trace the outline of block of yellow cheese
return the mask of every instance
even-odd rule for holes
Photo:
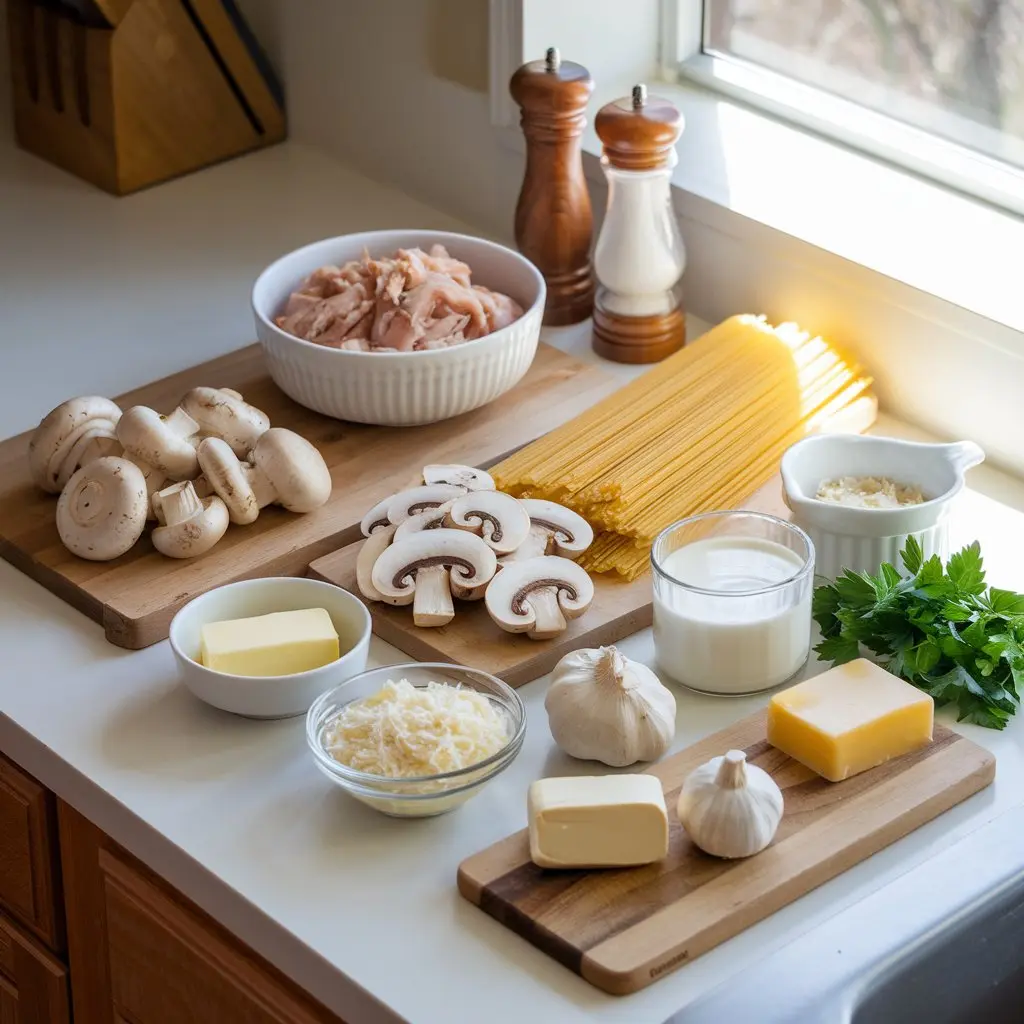
[[[836,667],[774,695],[769,703],[767,735],[768,742],[830,781],[840,781],[925,745],[932,740],[934,704],[932,697],[867,660],[862,658]]]
[[[328,612],[323,607],[271,613],[253,617],[208,623],[201,627],[201,659],[204,666],[225,673],[244,676],[269,676],[288,675],[320,667],[339,658],[339,638]]]
[[[654,775],[638,774],[548,778],[532,783],[528,795],[530,853],[532,861],[542,868],[587,868],[622,867],[652,863],[667,856],[669,831],[666,807],[661,782]]]

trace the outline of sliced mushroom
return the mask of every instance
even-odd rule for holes
[[[197,456],[202,475],[196,483],[202,480],[202,485],[196,487],[197,496],[203,497],[200,491],[207,488],[225,503],[231,522],[240,525],[250,524],[258,517],[260,508],[249,479],[253,471],[251,465],[241,463],[228,442],[218,437],[207,437],[202,440],[197,449]]]
[[[377,530],[364,540],[358,553],[356,565],[357,583],[360,591],[365,598],[370,601],[383,601],[383,597],[373,584],[372,579],[372,570],[378,558],[392,542],[397,528],[391,524],[384,528]]]
[[[374,532],[387,528],[392,525],[388,517],[388,510],[393,499],[392,495],[375,504],[364,516],[361,522],[361,531],[364,537],[370,537]]]
[[[508,554],[518,548],[528,536],[530,529],[530,517],[519,500],[505,493],[496,491],[476,491],[467,494],[453,501],[447,517],[447,525],[459,529],[469,530],[479,535],[490,548],[500,555]]]
[[[122,411],[110,400],[97,396],[83,396],[66,401],[49,412],[40,422],[29,442],[28,452],[31,475],[37,485],[49,493],[59,494],[75,471],[94,459],[120,453],[114,432]]]
[[[238,393],[232,390],[207,387],[195,387],[182,398],[180,405],[198,424],[202,434],[221,439],[227,443],[238,458],[244,458],[255,446],[258,439],[270,426],[269,417],[262,411],[244,401]]]
[[[446,527],[446,517],[454,502],[446,502],[410,516],[398,525],[395,535],[395,539],[401,539],[412,534],[428,530]]]
[[[416,514],[452,501],[465,494],[464,488],[446,484],[415,486],[391,497],[387,507],[388,522],[396,525]]]
[[[452,578],[450,582],[451,592],[454,597],[462,601],[469,602],[482,600],[485,596],[490,581],[485,582],[476,586],[464,586]]]
[[[160,553],[173,558],[190,558],[205,554],[224,536],[230,521],[227,507],[219,497],[199,498],[191,481],[181,481],[161,490],[153,497],[160,524],[152,532],[153,545]]]
[[[173,480],[193,479],[199,472],[196,448],[199,438],[199,424],[180,407],[165,417],[148,407],[136,406],[126,410],[117,424],[117,437],[128,456]]]
[[[446,484],[458,486],[468,491],[495,490],[496,486],[492,477],[485,471],[469,466],[458,464],[432,464],[423,467],[422,476],[425,485]]]
[[[478,537],[466,531],[443,528],[416,533],[392,544],[381,553],[374,564],[371,576],[372,583],[385,602],[396,605],[413,604],[414,624],[421,627],[435,627],[447,624],[454,616],[451,588],[453,582],[467,590],[483,586],[493,577],[496,567],[496,558],[493,551]]]
[[[145,527],[148,504],[143,473],[130,461],[114,456],[106,456],[92,461],[74,473],[61,493],[56,510],[56,524],[62,542],[72,553],[89,560],[104,561],[116,558],[127,552],[141,536]]]
[[[558,556],[542,556],[505,565],[487,589],[485,599],[488,612],[499,627],[511,633],[526,633],[532,640],[551,639],[567,629],[566,619],[581,616],[591,604],[594,594],[593,584],[587,572],[576,563]]]
[[[260,436],[249,458],[252,467],[247,476],[259,508],[274,503],[296,513],[308,513],[324,505],[332,493],[331,474],[322,455],[316,447],[300,435],[284,428],[270,428]]]
[[[594,536],[593,529],[584,518],[572,510],[555,502],[538,499],[520,499],[520,503],[526,511],[531,522],[528,535],[519,547],[499,559],[499,565],[504,566],[510,563],[544,555],[553,554],[575,560],[587,550],[593,542]]]

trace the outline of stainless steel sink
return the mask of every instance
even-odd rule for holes
[[[1024,806],[1010,809],[860,901],[848,907],[673,1014],[664,1024],[985,1024],[1024,1024]]]
[[[926,1021],[930,1024],[1020,1024],[1024,1019],[1024,881],[1014,880],[951,922],[945,923],[911,949],[903,952],[864,987],[856,1001],[850,1024],[907,1024],[914,1021]]]

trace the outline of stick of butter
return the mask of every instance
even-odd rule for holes
[[[767,742],[832,782],[842,780],[928,744],[932,739],[934,698],[863,658],[841,665],[774,695],[768,707]]]
[[[528,802],[530,852],[533,863],[544,868],[594,868],[642,865],[663,859],[668,853],[669,826],[662,787],[658,778],[646,773],[601,776],[548,778],[534,782],[529,789]]]
[[[338,635],[327,611],[322,608],[309,608],[204,624],[201,629],[201,661],[204,666],[216,671],[243,676],[271,676],[290,675],[320,667],[338,659],[340,652]]]

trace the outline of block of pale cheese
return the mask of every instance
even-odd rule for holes
[[[201,629],[201,660],[203,665],[216,671],[243,676],[270,676],[289,675],[320,667],[339,658],[339,637],[328,612],[322,608],[309,608],[204,624]]]
[[[621,867],[648,864],[664,858],[668,851],[668,820],[662,785],[656,776],[644,774],[546,778],[532,783],[528,796],[530,855],[534,863],[543,868],[590,868]]]
[[[768,742],[830,781],[840,781],[928,744],[932,739],[934,704],[932,697],[867,660],[859,659],[836,667],[774,695],[769,704],[767,734]]]

